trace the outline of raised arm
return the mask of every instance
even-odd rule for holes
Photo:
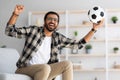
[[[15,24],[17,19],[21,12],[23,12],[24,8],[24,6],[22,5],[16,5],[16,6],[13,12],[11,17],[10,18],[8,22],[8,25],[14,25]]]
[[[23,12],[24,6],[22,5],[16,5],[16,6],[12,14],[12,15],[9,20],[6,26],[5,33],[7,35],[12,37],[21,38],[25,38],[29,32],[30,30],[30,26],[29,28],[24,26],[25,27],[16,27],[15,24],[17,19],[21,12]]]
[[[88,42],[89,42],[91,38],[98,29],[98,28],[103,26],[103,24],[104,20],[103,20],[98,24],[93,23],[93,27],[90,31],[84,38],[85,41]]]

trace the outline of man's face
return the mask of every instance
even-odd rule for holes
[[[57,28],[58,24],[58,19],[57,15],[53,14],[49,14],[46,19],[45,22],[45,24],[44,25],[47,30],[51,32],[55,30]]]

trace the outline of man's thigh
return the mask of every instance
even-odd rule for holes
[[[50,64],[49,64],[51,68],[51,71],[49,77],[50,79],[52,77],[53,78],[63,73],[63,72],[70,63],[71,65],[71,62],[69,61],[61,61],[61,62]]]
[[[48,64],[35,64],[37,65],[27,66],[29,67],[20,68],[16,70],[16,73],[19,73],[28,75],[32,77],[34,77],[35,73],[39,71],[42,71],[45,66],[48,66]]]

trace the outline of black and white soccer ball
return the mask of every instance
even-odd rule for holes
[[[99,6],[94,6],[93,8],[88,11],[88,16],[91,22],[96,23],[96,24],[100,23],[103,18],[105,17],[105,13],[104,9]]]

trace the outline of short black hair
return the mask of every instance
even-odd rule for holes
[[[53,14],[57,15],[58,19],[58,24],[59,22],[59,14],[58,13],[53,11],[50,11],[46,13],[44,17],[44,22],[49,14]]]

